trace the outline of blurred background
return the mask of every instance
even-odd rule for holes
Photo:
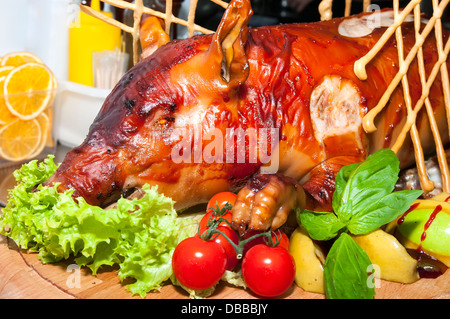
[[[89,5],[90,0],[0,0],[0,56],[13,51],[29,51],[40,57],[52,70],[59,80],[66,80],[68,75],[68,30],[69,24],[77,19],[80,2]],[[319,0],[251,0],[254,14],[250,21],[251,26],[271,25],[280,23],[309,22],[320,20],[318,9]],[[208,0],[199,0],[196,15],[196,23],[212,30],[216,28],[224,11],[221,7]],[[111,12],[117,20],[130,24],[132,20],[132,13],[127,10],[120,10],[102,3],[102,10]],[[175,14],[182,18],[187,18],[190,0],[173,0]],[[163,11],[165,6],[165,0],[143,0],[147,7]],[[334,0],[333,5],[333,16],[343,16],[345,0]],[[362,11],[362,1],[353,1],[352,8],[352,13],[358,13]],[[371,2],[383,8],[392,6],[392,2],[388,0]],[[187,32],[181,26],[175,30],[175,37],[180,38],[185,37]],[[408,1],[401,1],[401,6],[407,5]],[[425,9],[429,10],[430,5],[424,5]]]

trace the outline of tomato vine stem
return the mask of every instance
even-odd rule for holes
[[[242,259],[245,245],[251,241],[259,237],[263,237],[264,242],[269,246],[273,247],[278,245],[281,240],[281,235],[279,238],[275,233],[275,241],[273,240],[272,235],[272,231],[270,230],[256,234],[247,238],[243,240],[240,239],[238,245],[225,234],[220,230],[218,228],[220,224],[225,223],[234,231],[232,227],[230,222],[226,219],[220,216],[224,216],[227,211],[231,210],[232,205],[228,203],[221,208],[217,204],[215,208],[211,208],[212,214],[210,215],[206,224],[207,229],[201,233],[199,224],[198,231],[198,235],[202,240],[208,241],[214,239],[214,235],[218,236],[221,235],[231,244],[236,251],[236,259]]]

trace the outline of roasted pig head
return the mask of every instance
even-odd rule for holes
[[[200,36],[168,43],[136,65],[126,74],[111,92],[93,123],[84,142],[69,152],[56,172],[46,183],[60,183],[59,190],[74,189],[74,197],[82,196],[89,204],[105,206],[124,194],[144,184],[158,185],[159,191],[175,200],[177,208],[181,209],[205,201],[216,192],[238,188],[252,174],[258,170],[258,163],[245,164],[237,166],[218,159],[223,157],[224,149],[207,147],[209,142],[218,143],[219,137],[225,137],[227,127],[238,127],[241,120],[238,110],[239,87],[246,79],[249,71],[244,49],[247,33],[247,22],[251,15],[251,8],[246,1],[234,1],[214,36]]]

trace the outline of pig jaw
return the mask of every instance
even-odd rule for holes
[[[69,190],[73,190],[73,198],[83,197],[86,202],[90,204],[103,207],[116,200],[122,195],[123,178],[121,176],[122,170],[115,160],[110,148],[92,148],[88,151],[89,145],[84,144],[74,149],[68,153],[56,172],[44,183],[44,186],[51,185],[58,185],[58,191],[63,192]]]

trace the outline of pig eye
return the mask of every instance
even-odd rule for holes
[[[162,118],[156,121],[156,124],[161,125],[159,126],[165,125],[171,123],[175,121],[175,118],[173,117],[165,117],[163,118]]]

